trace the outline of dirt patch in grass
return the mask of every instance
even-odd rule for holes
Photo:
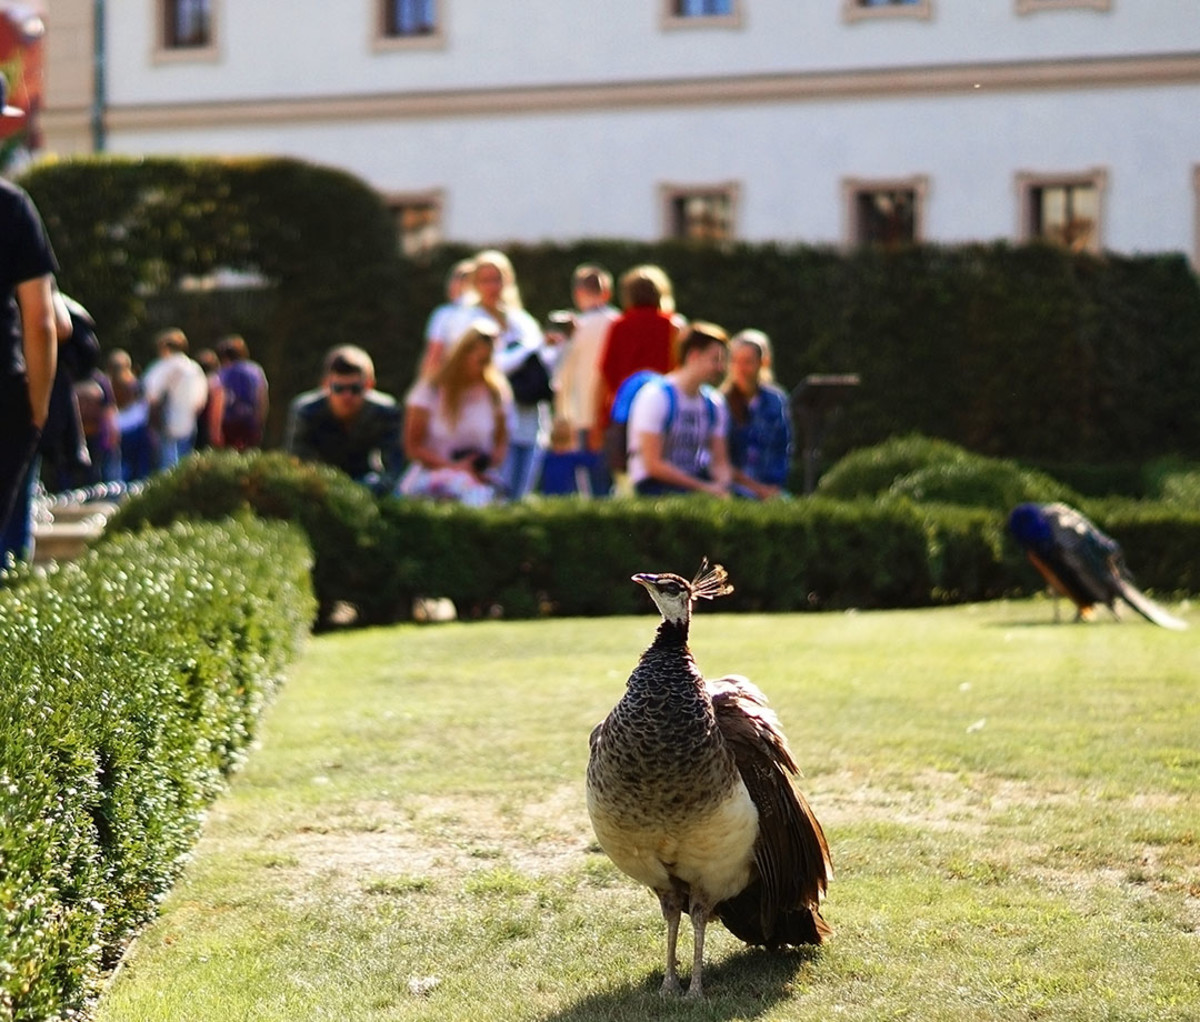
[[[582,786],[563,785],[536,802],[518,803],[470,795],[443,797],[413,796],[400,803],[382,800],[348,804],[340,813],[321,822],[264,835],[228,834],[214,837],[220,844],[267,863],[286,877],[297,896],[310,886],[366,889],[383,880],[401,877],[433,883],[458,882],[468,873],[502,867],[535,876],[559,875],[581,868],[594,841],[583,801]]]

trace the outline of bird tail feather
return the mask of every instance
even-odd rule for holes
[[[1162,627],[1174,630],[1185,630],[1188,626],[1185,622],[1171,614],[1127,581],[1121,579],[1120,590],[1121,598],[1137,612],[1149,621]]]

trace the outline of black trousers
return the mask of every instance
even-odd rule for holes
[[[27,484],[27,475],[37,449],[41,431],[33,426],[26,379],[22,376],[0,376],[0,532],[6,527],[21,488]]]

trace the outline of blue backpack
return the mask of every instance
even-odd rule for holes
[[[651,382],[660,382],[667,396],[668,407],[664,425],[664,432],[670,429],[676,412],[677,398],[675,387],[669,383],[664,375],[653,370],[640,370],[627,377],[618,388],[614,397],[609,424],[606,429],[604,443],[606,461],[611,472],[624,474],[628,469],[628,418],[634,398],[644,385]],[[716,421],[717,413],[716,405],[707,387],[701,389],[707,408],[710,430]]]

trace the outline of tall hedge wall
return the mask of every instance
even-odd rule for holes
[[[844,252],[810,246],[649,244],[604,240],[564,245],[509,245],[528,307],[537,316],[568,303],[569,271],[582,260],[597,260],[617,274],[640,261],[660,263],[674,280],[680,312],[737,329],[756,325],[774,337],[778,378],[790,388],[811,372],[859,372],[863,383],[825,443],[826,465],[848,449],[911,431],[948,439],[982,453],[1051,464],[1136,462],[1167,453],[1195,455],[1200,438],[1200,284],[1182,255],[1092,256],[1042,246],[976,245]],[[154,331],[176,321],[202,346],[227,329],[242,332],[271,377],[275,401],[270,438],[278,439],[287,400],[313,383],[322,354],[331,343],[354,340],[373,352],[382,388],[400,393],[409,386],[427,314],[441,300],[446,269],[472,247],[449,244],[419,262],[398,257],[392,219],[377,194],[349,175],[288,160],[130,160],[91,158],[37,167],[22,179],[43,211],[63,266],[62,283],[97,314],[104,343],[130,347],[144,359]],[[274,284],[264,292],[180,293],[175,286],[183,274],[202,275],[217,267],[259,271]]]

